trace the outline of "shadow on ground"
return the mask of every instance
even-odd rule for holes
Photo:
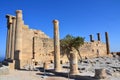
[[[86,76],[74,75],[68,75],[68,73],[60,72],[54,72],[54,70],[53,69],[49,70],[51,69],[47,70],[44,70],[44,68],[38,68],[41,73],[36,73],[36,75],[48,76],[51,77],[59,77],[57,78],[61,77],[68,78],[69,76],[69,79],[78,80],[101,80],[99,79],[95,79],[95,78],[90,76]]]

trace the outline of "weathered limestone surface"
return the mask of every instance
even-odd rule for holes
[[[103,79],[107,78],[107,74],[105,69],[95,69],[95,76],[94,77],[98,79]]]
[[[56,72],[60,72],[61,71],[60,58],[60,46],[59,33],[59,21],[57,20],[53,20],[54,28],[54,68]]]
[[[105,46],[106,48],[106,44],[102,42],[98,41],[93,41],[95,42],[85,42],[84,45],[83,45],[78,49],[81,51],[81,55],[84,59],[85,57],[89,58],[98,57],[98,55],[101,56],[106,56],[106,52],[107,54],[106,50]]]
[[[0,67],[0,75],[5,75],[9,74],[9,68],[6,66],[2,66],[4,67]]]
[[[15,45],[15,32],[16,28],[15,30],[16,26],[16,17],[14,15],[12,18],[12,36],[11,49],[11,58],[13,61],[14,57]]]
[[[11,45],[12,37],[11,39],[12,34],[11,36],[12,32],[12,16],[10,15],[6,15],[7,21],[7,29],[8,27],[7,35],[7,39],[6,52],[6,56],[7,54],[6,59],[10,58],[11,49]]]
[[[78,62],[77,55],[77,51],[73,50],[72,52],[71,50],[70,56],[70,60],[71,58],[70,63],[70,75],[77,75],[79,73],[78,68]]]
[[[21,10],[17,10],[16,13],[16,29],[15,42],[15,57],[16,63],[15,61],[16,68],[21,68],[22,64],[20,60],[22,60],[22,56],[21,58],[22,52],[22,28],[23,24],[22,17],[22,11]]]
[[[14,59],[12,63],[8,63],[10,69],[15,69],[15,61]]]

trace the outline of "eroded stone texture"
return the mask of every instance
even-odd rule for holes
[[[103,79],[107,78],[107,74],[105,69],[95,69],[95,76],[94,77],[98,79]]]
[[[15,42],[15,59],[16,61],[15,62],[16,68],[21,68],[22,64],[21,65],[22,56],[21,58],[22,52],[22,26],[24,25],[22,19],[22,10],[17,10],[16,13],[16,29]]]
[[[79,73],[78,68],[78,62],[77,55],[77,51],[73,50],[72,52],[71,50],[70,56],[70,60],[71,58],[70,63],[70,74],[73,75],[77,75]]]
[[[107,51],[106,50],[106,44],[102,42],[98,41],[93,41],[95,42],[85,42],[84,45],[82,45],[79,49],[81,53],[82,58],[86,58],[84,57],[91,58],[98,57],[98,55],[101,56],[106,56]]]
[[[54,67],[56,72],[60,72],[61,71],[60,58],[60,46],[59,33],[59,21],[57,20],[53,20],[54,28]]]
[[[6,15],[7,21],[7,30],[8,28],[7,33],[7,38],[6,42],[7,40],[6,51],[6,59],[10,58],[8,59],[10,59],[11,48],[11,44],[12,38],[11,39],[12,33],[12,16],[10,15]]]
[[[14,57],[15,45],[15,32],[16,28],[15,30],[16,26],[16,17],[14,15],[12,18],[12,36],[11,49],[11,58],[13,61]]]

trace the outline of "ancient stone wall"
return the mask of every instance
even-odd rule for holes
[[[40,63],[38,62],[43,63],[46,61],[53,62],[54,62],[54,46],[53,41],[54,43],[53,39],[51,39],[43,32],[39,30],[29,29],[30,28],[26,25],[23,25],[22,28],[22,55],[19,55],[20,59],[20,63],[22,67],[27,66],[25,65],[30,65],[32,63],[32,59],[34,59],[34,61]],[[80,52],[81,55],[84,60],[85,57],[90,58],[101,56],[105,56],[107,52],[106,49],[106,44],[100,41],[93,41],[91,42],[85,42],[84,45],[83,45],[79,48]],[[66,55],[64,56],[61,55],[60,59],[61,63],[69,62]],[[80,59],[79,55],[78,54],[78,59]]]
[[[107,52],[106,51],[106,44],[102,42],[98,41],[93,41],[95,42],[85,42],[84,45],[81,46],[80,49],[79,49],[82,57],[85,58],[85,57],[90,58],[102,56],[105,56]]]
[[[39,62],[40,62],[51,61],[49,62],[53,61],[53,54],[54,56],[53,49],[54,49],[53,44],[53,39],[47,38],[35,37],[35,42],[34,46],[35,50],[35,60]]]
[[[31,64],[33,58],[36,62],[44,62],[46,60],[53,60],[53,56],[52,54],[53,52],[53,40],[49,38],[46,34],[43,34],[45,33],[39,30],[37,30],[29,29],[26,25],[22,27],[23,31],[22,29],[22,36],[23,34],[22,39],[22,55],[19,57],[21,57],[20,60],[22,66],[24,66],[30,64]],[[52,56],[52,58],[50,57]]]

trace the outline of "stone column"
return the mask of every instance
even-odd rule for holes
[[[71,51],[70,54],[70,75],[77,75],[79,73],[78,68],[78,63],[77,56],[77,52],[75,51]]]
[[[11,50],[11,39],[12,33],[11,35],[12,31],[12,16],[10,15],[6,15],[7,21],[7,26],[8,30],[7,31],[7,37],[6,44],[7,42],[6,47],[6,59],[8,59],[9,58],[10,60],[10,56],[11,52],[10,54]]]
[[[57,20],[53,20],[54,28],[54,68],[56,72],[60,72],[61,71],[60,58],[60,46],[59,33],[59,21]]]
[[[100,33],[97,33],[98,41],[100,41]]]
[[[21,59],[20,55],[22,54],[22,28],[23,24],[22,15],[22,10],[17,10],[16,13],[16,29],[15,42],[15,56],[14,54],[15,58],[16,61],[15,64],[16,67],[14,67],[19,69],[21,65],[20,64],[20,57]]]
[[[93,42],[93,36],[92,35],[88,35],[90,36],[90,42]]]
[[[7,21],[7,31],[6,44],[6,57],[4,58],[8,59],[9,58],[8,49],[9,44],[8,46],[9,42],[9,17],[10,16],[6,15]]]
[[[15,34],[16,22],[16,17],[14,15],[12,18],[12,40],[11,44],[12,42],[11,49],[11,58],[13,61],[14,57],[14,52],[15,48],[14,50],[15,46]]]
[[[105,32],[106,44],[107,55],[108,54],[110,53],[110,47],[109,49],[110,45],[109,47],[109,41],[108,34],[109,33]]]
[[[33,37],[33,41],[32,50],[33,54],[32,59],[35,59],[35,37]]]

